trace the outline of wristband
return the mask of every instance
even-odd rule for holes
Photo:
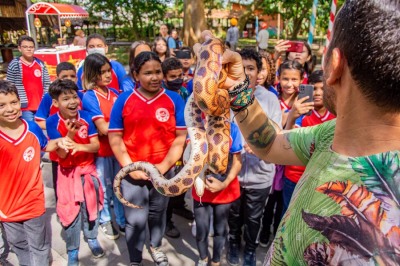
[[[246,75],[246,79],[242,82],[235,86],[232,91],[229,91],[230,101],[230,105],[231,109],[235,112],[239,112],[245,109],[254,102],[254,96],[253,89],[249,87],[249,79]]]

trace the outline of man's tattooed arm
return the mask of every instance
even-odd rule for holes
[[[302,164],[293,151],[289,141],[290,131],[282,131],[276,123],[267,117],[257,100],[246,109],[236,114],[236,120],[245,140],[255,154],[262,159],[273,163],[284,164],[302,165]]]

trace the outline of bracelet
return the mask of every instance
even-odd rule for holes
[[[254,96],[253,89],[248,87],[249,85],[249,79],[246,75],[246,79],[242,82],[235,86],[233,90],[229,92],[231,109],[235,112],[239,112],[245,109],[254,102]]]
[[[233,107],[232,105],[231,108],[233,111],[238,113],[246,109],[247,109],[247,107],[251,105],[252,103],[253,105],[254,99],[255,99],[254,94],[251,94],[250,98],[249,99],[245,105],[238,106],[240,105]]]
[[[248,88],[249,84],[249,78],[246,74],[246,76],[245,80],[235,86],[232,90],[228,92],[230,97],[232,98],[232,97],[237,95],[243,91],[243,90]]]

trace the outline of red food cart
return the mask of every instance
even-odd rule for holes
[[[86,10],[79,6],[66,4],[52,3],[38,2],[29,7],[26,12],[26,17],[29,35],[31,35],[31,30],[29,20],[30,15],[36,16],[39,15],[53,15],[58,17],[58,25],[60,28],[60,37],[63,38],[61,27],[62,25],[71,24],[71,20],[81,20],[88,17],[89,15]],[[82,60],[86,57],[86,52],[85,47],[76,47],[72,45],[64,45],[51,49],[47,48],[41,49],[35,51],[35,56],[45,62],[52,80],[56,79],[56,67],[58,63],[67,61],[73,63],[77,68],[81,60]]]

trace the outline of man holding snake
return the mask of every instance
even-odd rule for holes
[[[347,0],[337,15],[333,30],[333,36],[324,61],[324,102],[330,111],[337,115],[337,119],[314,127],[283,131],[266,116],[259,104],[251,95],[246,103],[236,107],[236,101],[231,101],[231,107],[236,113],[236,120],[247,142],[256,155],[265,160],[278,164],[303,165],[307,168],[295,190],[289,207],[283,218],[265,262],[266,265],[297,265],[301,264],[336,265],[398,265],[400,261],[400,162],[399,158],[400,140],[400,67],[400,51],[398,47],[400,15],[400,2],[393,0]],[[240,56],[230,51],[225,51],[223,63],[228,63],[228,76],[225,86],[229,89],[241,90],[245,97],[249,91],[241,87],[245,78]]]

